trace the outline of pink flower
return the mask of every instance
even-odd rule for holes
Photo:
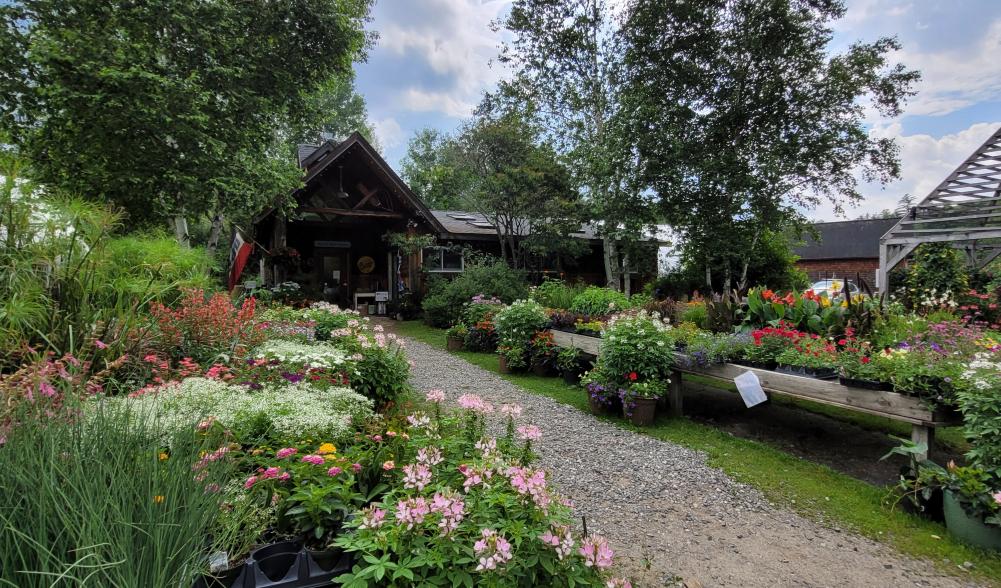
[[[998,492],[992,495],[993,498],[997,504],[1001,504],[1001,491]]]
[[[514,404],[504,404],[500,406],[499,411],[501,414],[510,418],[515,418],[519,417],[523,413],[523,409],[520,405]]]
[[[598,535],[592,535],[584,540],[579,552],[584,558],[584,562],[587,567],[595,567],[599,569],[609,568],[612,564],[614,553],[605,539]]]
[[[483,414],[487,414],[493,412],[493,407],[480,396],[472,394],[464,394],[458,398],[457,402],[461,408]]]
[[[518,435],[521,440],[530,441],[536,441],[541,439],[541,431],[539,427],[534,425],[526,425],[517,428]]]
[[[493,530],[485,528],[481,530],[481,539],[475,542],[474,547],[474,551],[477,556],[480,556],[476,571],[493,570],[498,566],[512,559],[511,545],[504,537]]]
[[[373,441],[378,442],[382,442],[383,439],[381,435],[377,434],[372,437],[372,439]]]
[[[445,394],[443,390],[437,389],[432,389],[426,393],[426,401],[434,403],[441,403],[445,401]]]
[[[385,461],[382,465],[382,468],[386,471],[390,471],[394,469],[395,468],[395,464],[393,460],[387,460],[389,461]]]
[[[276,457],[279,459],[284,459],[292,455],[296,454],[298,450],[295,448],[290,447],[286,447],[281,449],[276,452]]]
[[[624,578],[611,578],[605,583],[606,588],[632,588],[632,584],[628,579]]]
[[[366,529],[375,529],[381,527],[385,522],[386,511],[374,506],[372,506],[363,510],[362,522],[359,526],[359,528]]]
[[[562,560],[573,552],[574,540],[569,526],[565,525],[553,525],[552,529],[540,536],[540,540],[545,544],[554,548],[557,553],[559,559]]]
[[[450,490],[446,493],[435,493],[430,506],[430,511],[443,515],[438,525],[441,530],[441,535],[446,536],[458,528],[459,524],[464,517],[464,501]]]
[[[335,466],[328,469],[327,474],[332,477],[339,475],[343,470],[339,467]]]
[[[408,529],[412,529],[416,525],[422,523],[424,519],[430,512],[426,499],[422,497],[418,497],[400,501],[397,506],[396,517],[401,524],[406,524]]]
[[[361,464],[357,463],[353,463],[352,465],[352,469],[355,473],[359,473],[360,472],[362,468]]]
[[[249,489],[258,481],[258,477],[256,476],[250,476],[245,482],[244,487],[245,489]]]
[[[306,455],[301,458],[301,462],[309,463],[315,465],[322,465],[326,462],[323,457],[319,455],[309,454],[311,455]]]
[[[424,464],[428,466],[433,466],[442,462],[443,458],[441,450],[433,446],[428,446],[418,450],[416,456],[416,461],[421,464]]]
[[[468,493],[471,488],[480,484],[484,484],[492,475],[492,470],[488,468],[481,470],[472,468],[465,464],[461,464],[458,469],[465,477],[463,485],[464,491]]]
[[[109,346],[100,340],[95,340],[94,342],[94,346],[98,348],[99,350],[103,350],[107,348]]]
[[[431,481],[432,475],[430,470],[426,465],[420,464],[403,465],[404,479],[403,477],[404,488],[411,489],[416,489],[421,492]]]
[[[44,396],[50,398],[54,397],[58,394],[55,388],[49,383],[45,381],[41,381],[39,385],[39,393]]]

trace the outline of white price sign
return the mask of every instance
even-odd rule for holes
[[[769,400],[762,387],[758,378],[752,371],[746,371],[733,379],[741,396],[745,403],[746,407],[750,408]]]

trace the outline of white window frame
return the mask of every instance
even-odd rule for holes
[[[460,265],[459,269],[444,268],[444,255],[446,252],[456,254],[456,252],[450,250],[450,248],[445,246],[433,246],[422,249],[421,256],[421,266],[423,270],[429,273],[464,273],[464,256],[461,250],[457,253],[460,259]],[[431,250],[439,250],[442,254],[440,267],[433,269],[426,266],[427,252]]]

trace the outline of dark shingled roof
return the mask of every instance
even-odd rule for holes
[[[875,219],[817,223],[812,226],[819,232],[819,240],[815,240],[809,235],[804,235],[804,244],[794,248],[794,253],[804,260],[879,258],[879,238],[898,222],[897,217],[887,219]]]

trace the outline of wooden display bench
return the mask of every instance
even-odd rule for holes
[[[736,376],[748,371],[753,372],[758,378],[765,392],[834,406],[848,410],[870,414],[908,423],[912,426],[912,441],[925,444],[929,451],[934,442],[934,428],[958,423],[957,416],[941,409],[931,411],[919,398],[895,392],[873,390],[844,386],[837,382],[787,374],[735,364],[715,364],[704,368],[677,366],[674,370],[668,396],[671,414],[681,417],[683,409],[682,389],[683,385],[683,374],[687,373],[731,383]],[[576,348],[589,355],[596,356],[600,353],[601,338],[552,330],[553,340],[557,346]],[[927,450],[924,454],[916,456],[917,460],[927,459]],[[687,357],[679,352],[676,356]]]

